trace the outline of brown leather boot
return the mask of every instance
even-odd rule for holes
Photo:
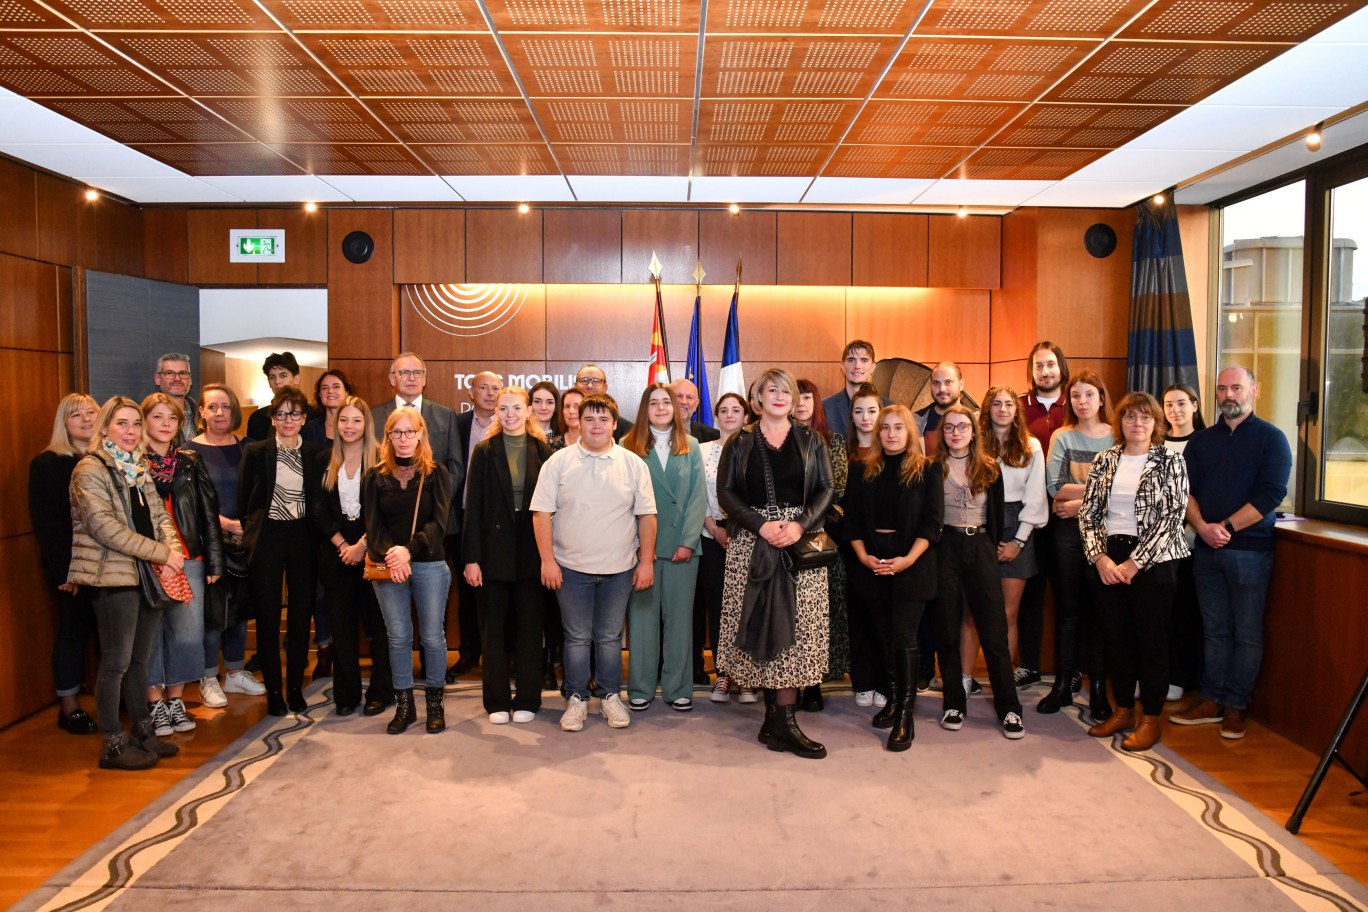
[[[1132,709],[1118,706],[1109,718],[1092,726],[1087,730],[1090,736],[1098,738],[1106,738],[1123,731],[1129,731],[1132,727]]]
[[[1148,715],[1141,713],[1139,717],[1139,722],[1134,731],[1122,743],[1122,748],[1129,752],[1140,752],[1148,750],[1160,741],[1159,715]]]

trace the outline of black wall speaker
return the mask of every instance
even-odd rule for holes
[[[368,261],[374,253],[375,245],[371,236],[365,232],[357,230],[350,233],[343,238],[341,245],[341,250],[344,257],[353,264],[362,264]]]
[[[1085,231],[1084,244],[1086,249],[1094,258],[1106,258],[1114,252],[1117,242],[1117,237],[1114,230],[1108,225],[1101,223],[1095,223]]]

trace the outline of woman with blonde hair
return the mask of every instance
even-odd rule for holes
[[[319,536],[318,565],[331,615],[334,647],[333,698],[338,716],[352,715],[362,700],[359,646],[361,624],[373,632],[372,670],[364,714],[375,715],[394,702],[384,622],[372,588],[363,579],[366,539],[361,494],[363,478],[378,463],[378,451],[373,432],[373,416],[365,400],[347,395],[336,409],[332,446],[318,454],[317,474],[321,479],[321,496],[316,500],[312,516]]]
[[[887,750],[905,751],[915,737],[914,716],[918,662],[917,631],[926,603],[936,597],[938,581],[935,545],[942,533],[942,465],[924,456],[913,413],[901,404],[881,409],[869,450],[862,460],[852,463],[845,501],[848,537],[857,561],[851,577],[855,598],[862,601],[877,633],[886,666],[891,669],[890,701],[872,718],[874,727],[890,729]]]
[[[544,590],[540,583],[540,555],[536,545],[531,511],[527,509],[542,466],[552,454],[542,429],[532,417],[530,397],[520,386],[506,386],[497,393],[494,420],[484,439],[472,452],[467,478],[462,553],[465,580],[477,593],[483,656],[507,656],[505,636],[510,616],[516,621],[517,642],[513,648],[517,681],[516,698],[511,692],[507,662],[486,662],[482,687],[484,707],[492,724],[532,722],[540,706],[544,670],[543,631],[545,620]]]
[[[426,677],[426,731],[436,734],[445,728],[443,705],[447,648],[444,625],[451,573],[445,561],[444,546],[452,496],[452,481],[445,467],[434,460],[425,422],[417,408],[399,408],[391,413],[385,424],[377,466],[363,477],[362,503],[368,558],[388,570],[389,579],[372,579],[387,631],[396,711],[387,728],[388,734],[399,735],[417,720],[413,699],[412,609],[416,609]]]
[[[142,770],[179,751],[177,746],[157,738],[146,701],[147,664],[160,623],[159,611],[144,598],[138,561],[150,562],[161,580],[174,583],[184,563],[181,541],[150,476],[143,443],[142,415],[137,402],[117,395],[103,404],[95,421],[90,446],[74,470],[69,491],[73,529],[72,559],[66,582],[92,589],[101,647],[100,666],[96,684],[97,719],[103,738],[101,769]],[[130,716],[132,739],[123,730],[118,713],[121,697]]]
[[[28,496],[30,517],[39,548],[44,577],[53,591],[57,613],[57,633],[52,652],[53,676],[60,704],[57,719],[58,727],[74,735],[93,734],[99,730],[94,720],[80,707],[77,697],[81,687],[87,643],[97,630],[89,593],[66,580],[71,560],[73,532],[70,511],[70,483],[74,469],[90,445],[99,408],[94,399],[83,393],[70,393],[59,402],[48,446],[30,462]]]

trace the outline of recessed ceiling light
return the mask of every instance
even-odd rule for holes
[[[957,217],[961,218],[965,218],[969,213],[968,209],[963,206],[958,208],[956,213]]]
[[[729,206],[729,210],[732,215],[738,215],[741,210],[738,204],[733,203]]]
[[[317,205],[314,201],[310,201],[305,203],[304,208],[306,212],[313,212],[317,210]]]
[[[99,195],[97,191],[93,189],[88,189],[85,193],[85,198],[89,201],[94,201],[98,199]]]
[[[1306,136],[1305,141],[1308,150],[1313,151],[1317,151],[1321,148],[1323,124],[1317,124],[1311,133]]]
[[[1155,194],[1152,199],[1153,203],[1157,206],[1161,206],[1165,204],[1166,200],[1165,195],[1161,193],[1159,194]]]
[[[526,203],[521,203],[518,207],[519,214],[527,215],[530,211],[530,206]]]

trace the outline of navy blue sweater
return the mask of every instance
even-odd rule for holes
[[[1274,425],[1252,414],[1231,430],[1223,415],[1213,426],[1193,434],[1184,452],[1188,470],[1191,494],[1196,500],[1203,519],[1208,522],[1223,522],[1248,503],[1264,515],[1259,522],[1235,533],[1226,547],[1238,550],[1271,550],[1273,546],[1274,512],[1285,496],[1292,465],[1292,457],[1286,436]],[[1199,538],[1198,547],[1206,547]]]

